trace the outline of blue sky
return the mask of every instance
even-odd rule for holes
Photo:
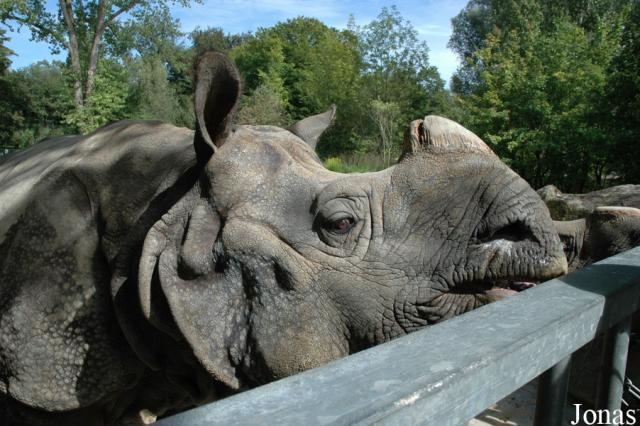
[[[341,28],[345,28],[351,13],[359,25],[366,24],[377,16],[383,7],[396,6],[404,18],[410,21],[419,33],[420,39],[425,40],[430,48],[430,63],[438,68],[442,77],[448,81],[457,66],[457,58],[453,52],[446,47],[451,31],[451,20],[466,4],[468,0],[416,0],[394,1],[371,0],[204,0],[202,4],[196,4],[189,8],[172,7],[173,15],[180,19],[182,31],[188,32],[197,27],[221,27],[225,32],[234,33],[255,30],[260,27],[269,27],[281,21],[299,16],[315,17],[330,26]],[[24,27],[19,33],[11,32],[6,33],[11,39],[8,45],[16,54],[12,59],[14,69],[20,68],[43,59],[52,59],[47,44],[30,42],[30,34]],[[48,4],[53,7],[57,2],[49,0]]]

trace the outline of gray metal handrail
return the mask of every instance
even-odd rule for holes
[[[571,354],[590,341],[599,333],[605,333],[605,351],[609,366],[601,376],[598,402],[601,407],[620,408],[631,315],[640,308],[640,246],[565,276],[550,281],[503,301],[485,306],[447,321],[325,365],[159,421],[160,426],[235,424],[276,424],[280,425],[321,424],[401,424],[460,425],[541,374],[535,424],[540,425],[560,425],[565,405]]]

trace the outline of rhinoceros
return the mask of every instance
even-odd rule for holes
[[[89,135],[54,138],[7,158],[0,165],[0,413],[5,423],[109,425],[143,412],[149,417],[170,413],[314,367],[513,294],[518,283],[545,280],[567,272],[566,258],[548,211],[536,192],[506,165],[473,133],[446,118],[431,116],[410,123],[398,164],[380,172],[344,175],[325,170],[313,148],[334,117],[335,109],[301,120],[288,130],[269,126],[233,126],[233,116],[241,90],[241,77],[232,62],[219,53],[207,53],[197,62],[195,92],[196,132],[155,121],[127,121],[111,124]]]
[[[570,272],[575,270],[640,245],[640,209],[622,206],[598,206],[584,218],[567,221],[555,221],[556,229],[563,244]]]
[[[594,211],[596,207],[605,206],[616,206],[636,208],[640,208],[640,185],[626,184],[606,188],[582,194],[563,193],[555,185],[547,185],[541,188],[537,191],[550,210],[550,213],[553,219],[567,221],[580,219],[588,216]]]

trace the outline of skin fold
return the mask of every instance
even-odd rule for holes
[[[450,120],[430,115],[409,125],[399,163],[381,172],[345,175],[326,170],[312,149],[335,116],[335,109],[303,120],[287,130],[269,126],[232,126],[232,118],[241,89],[237,68],[222,55],[208,53],[198,62],[195,98],[196,133],[157,122],[130,121],[112,124],[86,136],[62,137],[42,143],[0,162],[0,416],[7,424],[110,424],[153,419],[317,366],[449,318],[514,293],[511,283],[547,280],[568,271],[563,248],[547,209],[535,191],[497,158],[477,136]]]

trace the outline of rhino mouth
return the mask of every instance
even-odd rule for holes
[[[563,253],[558,248],[554,251],[540,230],[534,231],[534,225],[525,219],[505,220],[501,225],[476,229],[467,253],[473,259],[466,266],[474,272],[460,276],[451,289],[452,293],[463,293],[475,295],[482,301],[486,298],[488,302],[502,299],[533,287],[542,282],[566,273],[566,264]]]
[[[470,294],[490,299],[489,301],[499,300],[534,287],[544,280],[543,279],[533,278],[506,278],[492,281],[488,280],[459,285],[451,293]]]
[[[504,299],[536,286],[540,283],[562,274],[566,269],[560,261],[548,256],[540,256],[537,263],[538,268],[534,268],[530,263],[520,262],[514,267],[515,271],[511,275],[505,271],[501,274],[495,273],[503,268],[508,269],[513,258],[508,255],[502,262],[492,265],[496,268],[487,268],[491,261],[486,260],[482,264],[486,271],[483,276],[467,277],[453,283],[449,288],[434,296],[415,300],[410,308],[404,307],[401,324],[406,331],[412,330],[424,325],[434,324],[472,310],[484,305]],[[527,269],[540,269],[530,274],[524,273]]]
[[[411,298],[417,295],[404,295],[407,299],[402,298],[396,302],[396,319],[405,332],[410,332],[427,325],[435,324],[482,306],[505,298],[534,287],[539,283],[547,279],[546,277],[514,277],[488,280],[473,280],[460,283],[434,297],[420,298]]]

